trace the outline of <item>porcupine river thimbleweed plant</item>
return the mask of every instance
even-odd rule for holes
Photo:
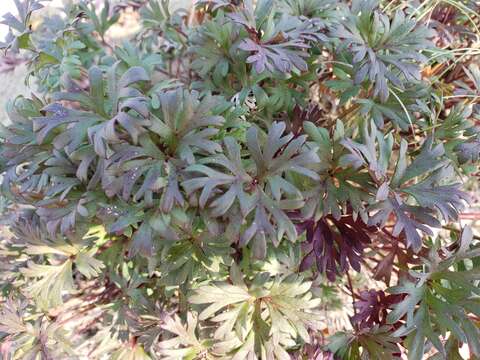
[[[5,359],[349,359],[459,359],[464,343],[473,358],[480,357],[480,248],[477,236],[458,218],[472,200],[480,152],[478,95],[480,79],[475,46],[479,7],[474,2],[290,0],[200,0],[185,10],[164,0],[70,1],[55,13],[32,18],[48,1],[16,0],[18,15],[6,14],[2,22],[11,28],[2,47],[8,55],[19,53],[26,59],[31,96],[12,98],[0,131],[2,215],[6,235],[1,240],[0,352]],[[137,32],[120,42],[108,35],[129,16],[139,23]],[[342,329],[329,321],[343,305],[349,317]]]

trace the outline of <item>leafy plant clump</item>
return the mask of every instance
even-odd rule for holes
[[[478,170],[480,154],[480,73],[478,65],[478,3],[449,1],[305,0],[200,0],[186,10],[164,0],[72,1],[58,13],[38,18],[33,13],[43,7],[43,0],[17,0],[18,15],[6,14],[3,21],[11,30],[1,47],[10,55],[19,53],[28,60],[28,81],[33,95],[12,99],[0,130],[2,216],[8,228],[0,244],[1,270],[0,353],[4,359],[351,359],[461,359],[460,348],[468,348],[471,358],[480,358],[480,244],[471,229],[458,221],[473,197],[469,193]],[[121,42],[110,34],[130,17],[140,24],[135,34]],[[349,323],[333,325],[331,321],[342,307],[348,314]]]

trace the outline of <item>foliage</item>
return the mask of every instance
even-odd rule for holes
[[[0,241],[1,274],[0,354],[7,359],[101,358],[124,359],[388,359],[459,358],[459,348],[466,343],[472,356],[480,357],[479,255],[477,239],[468,226],[456,226],[464,210],[472,201],[466,179],[477,171],[480,156],[479,111],[480,72],[471,56],[461,55],[474,45],[478,7],[472,2],[402,2],[307,0],[201,0],[189,9],[177,9],[165,0],[134,1],[73,1],[57,14],[34,18],[44,1],[17,0],[18,16],[6,14],[3,21],[11,30],[1,48],[28,58],[28,80],[34,85],[31,97],[15,97],[7,107],[8,115],[0,129],[2,215],[9,224],[9,235]],[[139,19],[139,30],[121,43],[110,36],[128,14]],[[350,316],[343,329],[328,327],[335,310],[346,306]]]

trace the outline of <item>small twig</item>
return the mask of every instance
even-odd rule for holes
[[[444,225],[442,228],[446,230],[453,231],[457,233],[458,234],[462,233],[461,232],[461,230],[449,225]],[[473,238],[477,240],[480,240],[480,236],[474,235],[473,234]]]
[[[460,213],[459,216],[460,219],[476,220],[480,220],[480,212],[469,212],[467,213]]]

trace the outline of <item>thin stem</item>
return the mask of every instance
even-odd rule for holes
[[[352,299],[352,304],[354,315],[355,317],[357,314],[357,313],[355,305],[356,296],[354,292],[353,286],[349,271],[347,271],[346,274],[347,276],[348,286]],[[353,327],[356,328],[356,326],[355,324],[351,322]]]

